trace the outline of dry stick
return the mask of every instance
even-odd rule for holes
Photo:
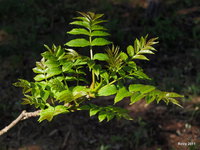
[[[7,132],[9,130],[16,125],[19,121],[27,119],[32,117],[36,117],[40,115],[39,114],[41,110],[39,110],[32,112],[26,112],[26,110],[23,110],[19,116],[12,122],[7,126],[1,130],[0,131],[0,136]]]

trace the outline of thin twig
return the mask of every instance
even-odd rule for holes
[[[39,114],[41,110],[39,110],[32,112],[26,112],[26,110],[23,110],[19,116],[7,126],[1,130],[0,131],[0,136],[7,132],[9,130],[16,125],[19,121],[27,119],[32,117],[36,117],[40,115]]]

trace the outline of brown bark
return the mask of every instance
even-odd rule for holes
[[[22,120],[29,119],[27,118],[35,117],[39,116],[39,114],[41,110],[39,110],[32,112],[26,112],[26,110],[23,110],[19,116],[7,126],[0,130],[0,136],[7,132],[9,130],[16,125],[16,124]]]

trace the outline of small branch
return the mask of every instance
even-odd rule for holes
[[[39,110],[32,112],[26,112],[26,110],[23,110],[19,116],[12,122],[7,126],[1,130],[0,131],[0,136],[7,132],[9,130],[16,125],[19,121],[27,119],[32,117],[36,117],[40,115],[39,114],[41,110]]]

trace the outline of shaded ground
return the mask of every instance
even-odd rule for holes
[[[73,114],[62,115],[55,118],[53,122],[44,122],[39,124],[35,118],[21,122],[5,135],[0,138],[0,150],[73,150],[182,150],[199,150],[200,134],[200,107],[200,72],[199,74],[200,66],[200,12],[199,10],[200,2],[196,0],[166,0],[151,6],[142,0],[122,1],[86,0],[80,5],[79,1],[68,0],[58,1],[49,0],[39,1],[24,1],[21,3],[11,0],[0,0],[1,3],[0,8],[0,16],[3,20],[0,24],[0,112],[0,129],[6,125],[17,116],[24,109],[32,112],[32,108],[28,106],[21,106],[20,101],[22,95],[20,90],[12,86],[12,82],[16,82],[17,78],[23,78],[28,80],[32,80],[33,74],[31,70],[35,65],[35,61],[39,59],[39,53],[44,50],[41,45],[54,43],[61,44],[65,43],[68,39],[65,32],[69,30],[68,24],[71,20],[77,10],[103,12],[109,21],[107,25],[112,35],[111,39],[125,50],[127,45],[131,44],[134,38],[148,33],[152,36],[159,36],[160,42],[156,56],[152,56],[150,63],[144,62],[140,62],[148,74],[155,79],[152,83],[158,85],[163,90],[180,92],[187,97],[182,101],[184,109],[178,108],[174,106],[156,105],[147,105],[141,102],[131,106],[126,105],[126,101],[120,105],[128,108],[135,119],[131,121],[124,120],[99,123],[96,118],[89,118],[88,112],[77,112]],[[102,103],[111,103],[108,97],[107,100],[96,100]],[[192,142],[190,148],[182,144]]]

